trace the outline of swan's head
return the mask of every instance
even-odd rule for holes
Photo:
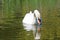
[[[37,18],[40,18],[40,14],[38,10],[34,10],[34,13]]]

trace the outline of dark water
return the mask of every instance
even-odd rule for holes
[[[23,26],[21,20],[22,22],[22,18],[20,19],[15,19],[11,21],[11,19],[6,21],[4,22],[6,23],[0,24],[0,40],[33,40],[32,31],[28,32],[23,29]],[[6,18],[3,19],[6,20]],[[29,34],[31,35],[26,35]],[[20,21],[19,22],[19,20],[20,20]]]

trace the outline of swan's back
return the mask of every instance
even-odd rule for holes
[[[34,24],[35,22],[34,14],[32,13],[27,13],[23,19],[23,23],[28,24]]]

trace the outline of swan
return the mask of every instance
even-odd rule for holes
[[[27,25],[33,25],[36,24],[36,17],[38,21],[38,18],[40,18],[40,14],[38,10],[34,10],[33,14],[31,10],[28,14],[27,12],[22,21],[23,25],[24,27],[25,25],[24,29],[26,27],[28,30],[29,28],[32,29],[32,26],[30,27]],[[35,15],[35,16],[34,17],[34,15]]]
[[[38,10],[34,10],[34,12],[33,14],[31,10],[28,14],[27,12],[25,16],[23,19],[22,23],[29,24],[35,24],[37,22],[35,22],[37,17],[37,19],[40,18],[40,14]],[[35,16],[34,17],[34,15],[35,15]]]

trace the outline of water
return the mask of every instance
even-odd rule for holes
[[[0,40],[34,40],[33,32],[31,31],[29,32],[26,31],[26,30],[24,30],[24,27],[23,25],[22,22],[21,22],[23,18],[21,16],[24,15],[27,11],[29,11],[29,9],[32,9],[33,6],[33,11],[35,8],[38,8],[40,11],[42,15],[42,21],[43,21],[42,28],[41,28],[41,40],[60,40],[60,7],[59,4],[60,4],[60,0],[56,1],[54,0],[54,4],[53,1],[50,1],[50,2],[49,1],[46,2],[46,1],[42,1],[40,0],[40,1],[35,3],[35,1],[33,0],[32,3],[31,3],[31,1],[26,3],[26,1],[23,3],[23,0],[21,4],[23,3],[23,5],[22,6],[19,4],[20,3],[20,1],[16,0],[17,1],[17,4],[15,3],[15,0],[12,3],[6,2],[7,0],[6,0],[4,4],[5,6],[4,6],[4,9],[6,11],[4,14],[3,13],[1,13],[2,12],[2,8],[0,8],[1,9],[1,11],[0,11]],[[29,8],[29,5],[30,3],[33,4],[31,5],[31,8]],[[20,12],[21,10],[22,9],[22,11],[23,13],[20,13],[18,14],[18,12]],[[8,5],[7,4],[9,4],[11,6],[8,8]],[[26,5],[25,4],[27,4],[28,7],[26,8]],[[14,16],[17,16],[16,18],[13,18]],[[34,4],[39,4],[38,6]],[[50,4],[52,2],[53,4],[52,5]],[[17,7],[16,6],[14,6],[16,4],[17,5]],[[20,6],[21,6],[22,8],[20,9]],[[41,5],[39,4],[41,2]],[[18,18],[18,15],[19,15],[19,18]],[[8,16],[8,18],[5,17]],[[1,5],[1,7],[3,6]],[[40,6],[39,8],[38,6]],[[8,10],[10,10],[9,12]],[[37,7],[34,6],[37,6]],[[55,2],[57,2],[55,3]],[[11,4],[13,4],[11,5]],[[55,4],[57,4],[55,5]],[[10,8],[12,8],[10,9]],[[15,11],[15,10],[17,10]],[[8,13],[10,13],[8,14]],[[11,1],[12,1],[12,0]],[[34,2],[33,1],[34,1]],[[14,4],[15,3],[15,4]],[[27,3],[28,3],[28,4]],[[19,5],[20,5],[20,6]],[[8,8],[8,9],[7,8]],[[40,9],[41,8],[41,9]],[[17,13],[16,12],[17,12]],[[3,18],[4,17],[4,18]]]
[[[33,31],[29,31],[29,32],[25,30],[24,31],[24,27],[21,21],[22,21],[23,18],[19,18],[21,19],[16,19],[12,20],[12,19],[9,21],[4,22],[6,23],[0,24],[0,40],[34,40],[34,38]],[[46,24],[41,25],[43,26],[41,30],[41,40],[60,40],[59,31],[56,30],[56,27],[49,27],[51,28],[47,27],[50,26],[48,25],[53,26],[54,24],[53,25],[47,24],[47,26],[45,26]],[[20,21],[19,22],[19,20],[20,20]],[[57,25],[55,25],[55,26],[56,26]],[[59,29],[59,28],[58,27],[58,29]],[[53,30],[52,31],[52,29],[53,29]]]
[[[32,35],[33,34],[32,36],[35,38],[33,39],[40,39],[40,35],[41,35],[37,30],[39,29],[36,29],[36,26],[31,24],[23,24],[24,28],[25,31],[26,29],[27,33],[31,31],[32,31]],[[28,33],[27,35],[29,35]]]

